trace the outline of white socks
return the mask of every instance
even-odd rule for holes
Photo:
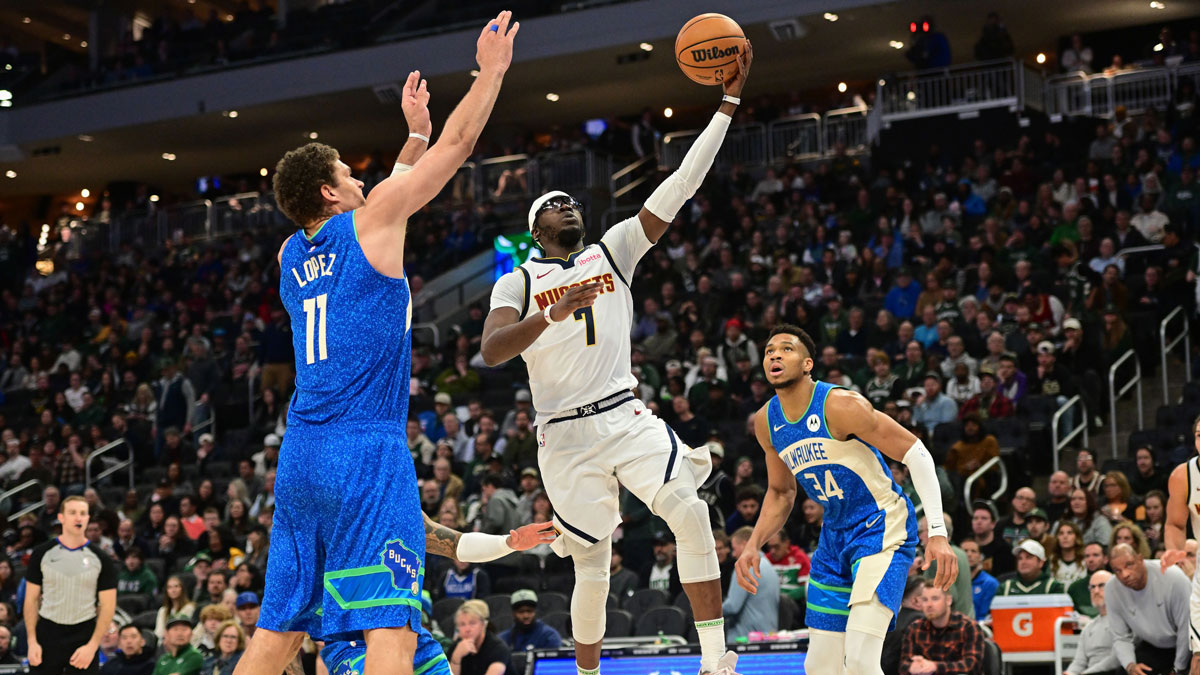
[[[599,665],[594,669],[586,670],[581,667],[580,668],[577,663],[577,675],[599,675],[600,671]]]
[[[724,618],[719,618],[712,620],[695,622],[701,647],[701,661],[700,672],[711,672],[717,669],[719,660],[724,654],[726,650],[726,643],[724,629]]]

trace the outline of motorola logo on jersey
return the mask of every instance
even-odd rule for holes
[[[584,284],[602,281],[604,285],[601,290],[601,294],[615,292],[615,286],[612,272],[585,279],[572,284],[551,289],[537,294],[534,298],[540,311],[552,305],[556,302],[571,288],[579,286]]]
[[[816,414],[813,414],[808,417],[807,422],[807,427],[810,432],[816,432],[820,427],[820,420]]]

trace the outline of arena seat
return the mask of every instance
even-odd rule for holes
[[[557,631],[564,638],[571,635],[571,616],[569,611],[555,611],[547,614],[541,617],[542,621]]]
[[[667,635],[678,635],[683,636],[687,635],[688,624],[683,611],[677,607],[664,605],[648,609],[645,613],[640,615],[636,622],[634,634],[638,636],[654,636],[660,633]]]
[[[633,626],[633,615],[626,611],[617,609],[609,609],[607,612],[605,636],[606,639],[612,638],[627,637],[629,636]]]
[[[538,595],[538,609],[539,613],[547,613],[555,611],[569,611],[570,607],[570,597],[566,594],[554,591],[544,591]]]
[[[628,611],[636,617],[640,617],[649,609],[667,604],[667,598],[664,592],[654,589],[639,589],[623,602],[622,609]]]

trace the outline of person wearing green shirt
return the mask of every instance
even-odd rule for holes
[[[1053,578],[1045,568],[1046,552],[1042,544],[1033,539],[1024,539],[1014,549],[1017,571],[999,578],[1000,584],[996,596],[1006,596],[1065,593],[1064,585]]]
[[[203,663],[203,654],[191,644],[192,624],[190,617],[183,614],[176,614],[168,621],[164,641],[164,651],[156,663],[152,675],[200,675]]]
[[[1083,560],[1087,575],[1069,585],[1067,592],[1073,601],[1075,610],[1080,613],[1093,618],[1099,615],[1099,610],[1091,603],[1091,593],[1088,587],[1091,577],[1095,572],[1107,569],[1108,561],[1105,545],[1095,542],[1085,545]]]
[[[123,569],[119,572],[117,588],[118,595],[137,594],[144,594],[153,595],[156,591],[158,582],[154,574],[144,566],[143,554],[139,548],[133,546],[126,552]]]

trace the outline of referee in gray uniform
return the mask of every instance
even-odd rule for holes
[[[62,527],[62,535],[35,548],[32,552],[27,569],[24,617],[27,633],[30,673],[37,675],[62,675],[66,673],[99,673],[98,647],[112,620],[115,611],[118,570],[115,561],[86,538],[85,532],[89,519],[88,505],[83,497],[71,496],[62,501],[57,518]]]

